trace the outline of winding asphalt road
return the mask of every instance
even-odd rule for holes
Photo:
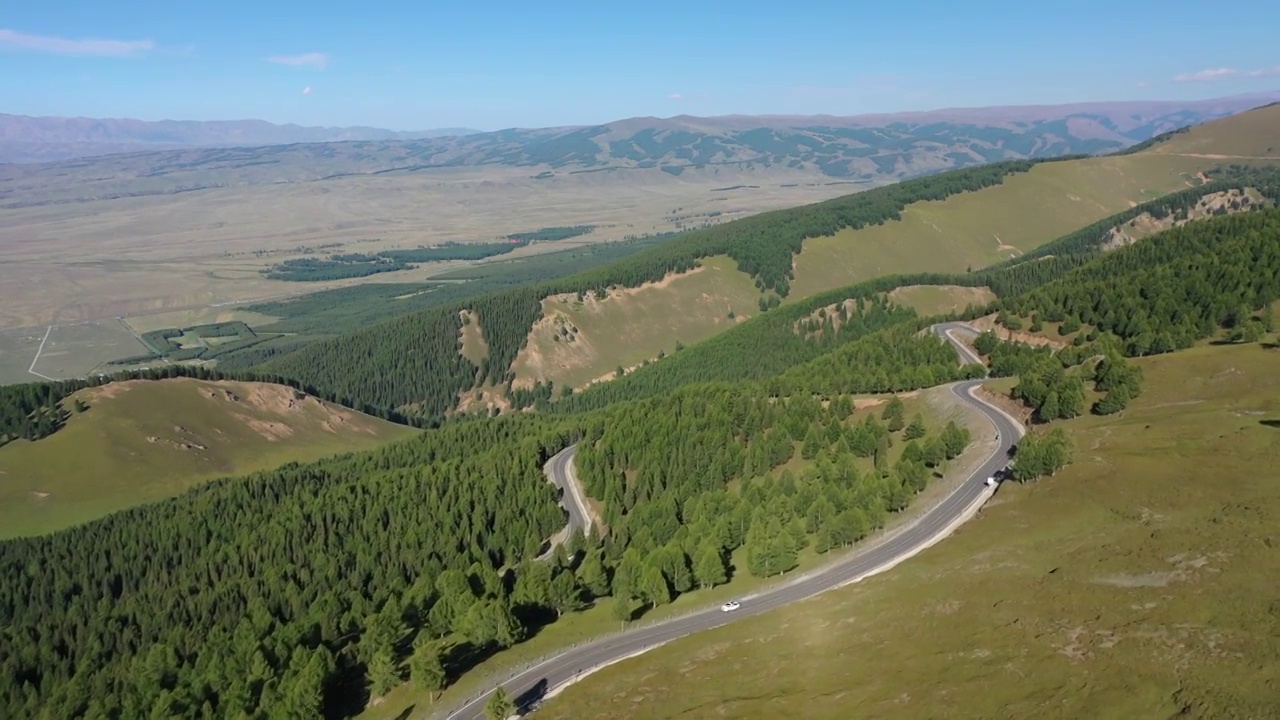
[[[574,471],[574,460],[577,450],[577,443],[566,448],[549,459],[544,465],[543,471],[547,478],[561,490],[560,504],[566,511],[568,516],[566,526],[551,538],[549,547],[539,559],[545,559],[550,557],[557,546],[567,541],[575,529],[586,535],[592,526],[592,519],[588,511]]]
[[[521,706],[540,700],[547,692],[577,679],[581,674],[686,635],[711,629],[803,600],[884,571],[937,543],[974,514],[996,490],[984,482],[1008,464],[1010,450],[1025,431],[1015,419],[973,394],[983,379],[953,383],[949,389],[959,400],[989,420],[997,434],[996,448],[983,464],[945,498],[922,515],[870,547],[778,586],[771,587],[740,599],[741,609],[727,614],[715,606],[606,637],[566,651],[525,670],[501,684]],[[554,482],[565,489],[566,507],[582,509],[570,466],[575,448],[571,447],[548,462]],[[951,343],[964,362],[980,362],[980,358],[952,334],[959,331],[978,332],[964,323],[948,323],[932,327],[935,334]],[[492,689],[447,715],[454,720],[481,719]],[[570,523],[574,522],[574,509],[570,509]]]

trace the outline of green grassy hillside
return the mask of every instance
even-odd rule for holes
[[[590,297],[578,302],[573,294],[553,296],[542,300],[542,319],[536,324],[512,368],[516,379],[526,384],[545,379],[577,389],[593,382],[608,381],[619,366],[630,369],[662,352],[672,354],[680,344],[687,344],[714,335],[758,313],[761,293],[727,256],[719,256],[705,259],[697,269],[633,289],[615,290],[602,299]]]
[[[286,462],[314,460],[327,455],[368,448],[413,433],[410,429],[328,404],[279,385],[175,379],[160,381],[130,381],[81,390],[63,403],[70,410],[77,399],[89,406],[84,412],[72,414],[63,430],[38,441],[17,440],[0,447],[0,537],[26,536],[53,531],[138,504],[172,496],[206,480],[271,468]]]
[[[1117,156],[1000,163],[924,177],[807,206],[771,212],[684,233],[612,265],[533,286],[510,289],[374,325],[270,359],[262,368],[365,408],[408,408],[428,420],[445,416],[476,385],[511,385],[522,390],[541,382],[564,388],[614,377],[620,365],[625,370],[724,332],[754,298],[758,313],[780,302],[802,303],[824,291],[891,274],[956,273],[1032,254],[1052,241],[1155,198],[1202,185],[1206,176],[1227,177],[1225,154],[1171,153],[1165,147],[1193,135],[1183,132],[1138,151]],[[478,373],[452,340],[461,330],[461,310],[472,310],[483,329],[490,354]],[[1280,140],[1280,125],[1254,121],[1247,113],[1230,121],[1252,124],[1248,142],[1260,152]],[[512,406],[529,404],[512,392]]]
[[[1027,487],[1006,485],[980,515],[955,536],[889,573],[792,607],[676,642],[599,672],[569,689],[539,712],[549,718],[741,718],[950,717],[960,708],[971,717],[1104,718],[1167,717],[1257,718],[1274,711],[1274,678],[1280,676],[1272,582],[1280,571],[1280,557],[1271,547],[1280,500],[1280,388],[1275,348],[1253,344],[1199,348],[1138,361],[1146,373],[1145,393],[1118,417],[1084,417],[1063,423],[1076,443],[1076,463],[1053,478]]]
[[[822,292],[885,275],[926,272],[959,273],[1016,258],[1059,238],[1144,202],[1203,183],[1206,175],[1236,156],[1280,158],[1280,105],[1261,109],[1200,126],[1137,153],[1039,164],[1024,172],[1008,174],[1000,184],[907,205],[896,220],[807,239],[793,262],[794,275],[785,302],[798,302]],[[688,297],[719,297],[722,293],[711,283],[732,284],[730,277],[696,273],[669,276],[661,286],[648,289],[648,303],[656,307],[679,308],[677,321],[667,314],[643,327],[644,318],[614,324],[603,334],[595,333],[592,345],[558,347],[559,363],[515,365],[516,378],[524,382],[545,381],[576,386],[583,377],[608,377],[619,363],[629,366],[669,351],[677,340],[687,345],[723,331],[728,325],[713,322],[710,312],[688,301]],[[599,353],[595,347],[624,347],[626,352]],[[536,331],[530,335],[531,345],[539,344]]]
[[[1197,126],[1153,146],[1148,152],[1154,155],[1206,155],[1234,159],[1244,159],[1248,158],[1280,160],[1280,104],[1273,104],[1240,115]]]
[[[917,203],[907,208],[899,221],[809,240],[795,262],[796,273],[791,298],[799,299],[818,292],[886,274],[913,272],[961,272],[1017,257],[1049,241],[1135,205],[1200,182],[1195,173],[1209,169],[1214,161],[1198,158],[1136,154],[1042,164],[995,187],[934,202]]]

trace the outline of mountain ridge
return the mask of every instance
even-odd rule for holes
[[[172,120],[148,121],[131,118],[103,118],[17,115],[0,113],[0,163],[56,162],[62,160],[142,151],[243,145],[264,146],[305,142],[325,142],[422,139],[479,133],[471,128],[441,128],[416,131],[398,131],[366,126],[306,126],[293,123],[278,124],[258,119],[224,120]]]
[[[1059,106],[1004,107],[875,116],[883,125],[868,124],[873,116],[765,118],[730,116],[715,118],[629,118],[601,125],[532,129],[510,129],[448,137],[166,149],[41,163],[0,164],[0,206],[8,208],[177,193],[203,189],[286,184],[358,176],[407,176],[443,171],[495,168],[526,171],[525,179],[556,182],[587,177],[584,173],[638,172],[666,178],[715,174],[725,167],[740,177],[726,185],[795,181],[797,172],[819,183],[832,180],[872,186],[947,170],[1007,160],[1102,154],[1126,149],[1165,132],[1231,116],[1279,98],[1280,94],[1261,94],[1192,102],[1100,103]],[[989,118],[981,122],[943,122],[940,117],[962,118],[963,113]],[[4,153],[4,133],[0,131],[0,154]]]
[[[724,160],[812,162],[823,153],[833,164],[822,172],[841,176],[841,163],[863,155],[856,150],[932,142],[960,152],[974,151],[973,161],[989,162],[998,148],[1026,155],[1116,150],[1170,130],[1234,114],[1280,99],[1278,91],[1190,101],[1127,101],[1018,106],[998,106],[852,115],[803,115],[641,116],[597,124],[528,128],[514,127],[487,132],[458,127],[406,132],[369,127],[310,127],[293,124],[278,125],[259,120],[193,121],[34,117],[0,114],[0,163],[55,163],[76,158],[186,150],[380,142],[382,153],[394,156],[397,143],[427,166],[480,164],[568,166],[678,166]],[[865,131],[877,128],[890,129],[890,138]],[[1043,142],[1026,144],[1028,136]],[[845,175],[860,173],[845,167]]]

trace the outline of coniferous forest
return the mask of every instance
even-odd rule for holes
[[[1025,172],[1038,163],[1064,159],[1005,162],[942,173],[794,209],[767,212],[730,223],[686,232],[609,266],[536,285],[514,288],[401,317],[349,334],[317,342],[267,361],[263,369],[360,404],[398,410],[408,409],[429,419],[440,418],[456,401],[457,393],[486,380],[500,384],[509,380],[508,371],[541,312],[540,299],[561,293],[606,293],[610,287],[632,287],[695,267],[700,258],[729,254],[743,271],[754,277],[759,287],[787,296],[792,262],[804,239],[899,219],[901,210],[913,201],[936,200],[998,184],[1010,173]],[[489,346],[489,361],[478,373],[458,357],[456,340],[461,309],[475,310]],[[405,378],[400,384],[387,378]]]
[[[610,287],[631,287],[694,267],[700,258],[727,253],[763,287],[785,296],[793,258],[805,238],[897,219],[907,203],[932,200],[997,184],[1010,173],[1027,171],[1038,161],[1017,161],[944,173],[804,207],[761,214],[730,223],[684,233],[613,264],[568,277],[467,298],[316,343],[269,359],[261,369],[361,406],[384,408],[436,421],[456,402],[457,393],[482,382],[510,384],[509,369],[541,312],[540,299],[557,293],[607,293]],[[788,326],[825,305],[855,296],[867,302],[902,284],[953,284],[991,287],[1001,298],[1020,296],[1100,257],[1110,229],[1147,212],[1156,218],[1181,217],[1205,195],[1248,188],[1273,203],[1280,199],[1280,173],[1266,168],[1224,167],[1214,182],[1141,204],[1013,260],[968,274],[885,277],[775,308],[696,347],[700,363],[679,355],[693,355],[691,347],[652,368],[592,388],[568,405],[575,410],[672,389],[686,383],[749,377],[767,377],[817,356],[813,344],[797,343]],[[455,342],[462,308],[476,311],[491,353],[483,367],[477,369],[459,359]],[[761,347],[769,348],[769,356],[742,367]],[[875,327],[884,318],[870,312],[862,322]],[[855,339],[856,328],[840,341]]]
[[[1280,296],[1280,209],[1270,209],[1198,221],[1106,253],[1096,240],[1064,239],[1062,262],[1028,260],[958,277],[886,278],[773,309],[722,335],[594,390],[553,401],[541,394],[540,412],[457,420],[384,448],[210,483],[171,500],[138,507],[54,535],[0,542],[0,716],[17,718],[252,717],[346,717],[409,676],[423,686],[441,688],[488,656],[601,597],[613,596],[623,621],[696,588],[719,585],[738,572],[766,578],[794,568],[801,549],[825,552],[856,542],[903,508],[971,442],[964,427],[905,417],[900,400],[871,412],[855,412],[852,394],[909,390],[982,374],[925,331],[931,322],[884,299],[896,285],[936,282],[991,285],[1000,299],[966,316],[998,312],[1007,326],[1029,316],[1080,329],[1078,343],[1056,353],[984,336],[977,343],[995,375],[1018,375],[1015,392],[1044,420],[1118,412],[1142,390],[1142,374],[1127,357],[1170,351],[1223,332],[1242,342],[1273,326],[1268,309]],[[308,348],[267,365],[282,379],[358,408],[419,408],[431,418],[479,378],[502,379],[537,312],[541,289],[516,288],[470,302],[490,336],[491,365],[478,369],[457,354],[458,307],[427,311]],[[806,235],[893,217],[910,198],[937,197],[993,183],[1024,165],[1010,164],[916,181],[835,201],[786,231],[768,251],[769,225],[747,225],[737,260],[766,286],[784,291],[790,255]],[[577,441],[579,473],[608,530],[543,553],[565,519],[541,463]],[[67,418],[66,396],[83,383],[17,385],[0,391],[0,439],[44,437]],[[719,230],[562,284],[582,291],[646,279],[731,245],[729,230]],[[1064,434],[1052,430],[1029,437],[1014,458],[1014,477],[1027,480],[1050,475],[1071,458]],[[167,368],[154,376],[204,372]]]
[[[667,397],[623,404],[574,419],[525,415],[457,422],[386,448],[209,484],[168,502],[146,505],[54,535],[0,543],[0,641],[8,651],[0,660],[0,709],[11,717],[186,717],[344,715],[403,680],[422,653],[433,652],[447,681],[479,660],[597,597],[616,596],[628,617],[694,588],[724,583],[735,571],[770,577],[795,567],[797,551],[812,544],[818,552],[849,545],[883,524],[888,514],[903,509],[941,466],[968,446],[968,431],[953,424],[933,429],[888,413],[888,423],[870,416],[854,423],[850,396],[835,394],[825,403],[806,393],[783,399],[758,385],[694,385]],[[546,561],[534,561],[565,520],[541,468],[544,459],[580,437],[579,471],[591,495],[601,500],[610,532],[606,538],[577,538]],[[799,477],[770,471],[798,455],[813,462]],[[732,568],[729,555],[745,547],[747,567]],[[867,458],[873,468],[860,473],[855,458]]]

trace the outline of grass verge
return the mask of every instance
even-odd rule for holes
[[[1076,442],[1077,461],[1059,476],[1027,487],[1005,486],[978,518],[946,541],[886,575],[744,622],[687,638],[603,670],[571,687],[538,713],[547,718],[755,718],[938,717],[955,716],[1048,718],[1223,717],[1271,717],[1280,662],[1273,584],[1280,571],[1273,522],[1280,506],[1280,382],[1275,374],[1278,352],[1251,345],[1208,347],[1143,360],[1147,392],[1119,417],[1084,417],[1065,424]]]

